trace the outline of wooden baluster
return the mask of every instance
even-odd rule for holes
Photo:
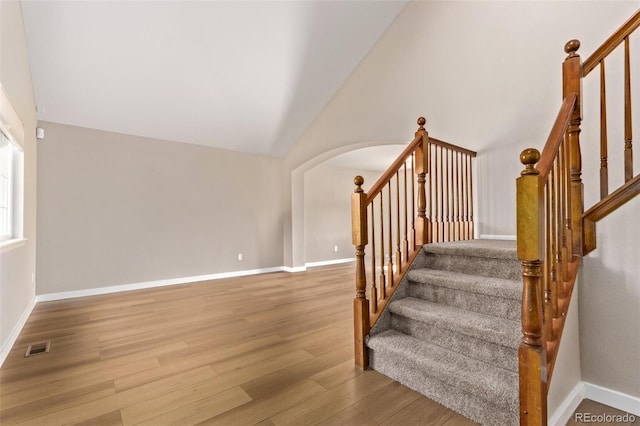
[[[396,252],[395,259],[396,269],[396,273],[400,274],[402,271],[402,259],[401,246],[402,242],[401,237],[401,229],[400,206],[400,172],[399,169],[396,173]]]
[[[577,40],[571,40],[565,44],[565,51],[568,55],[563,64],[563,98],[572,93],[577,95],[576,104],[572,113],[567,132],[570,146],[570,172],[571,194],[571,219],[573,231],[572,253],[582,256],[583,251],[583,234],[582,215],[584,211],[584,189],[581,177],[582,171],[582,165],[579,134],[582,117],[582,69],[580,56],[576,53],[581,43]]]
[[[559,147],[558,156],[556,162],[558,185],[558,229],[559,239],[562,261],[561,277],[560,282],[562,286],[561,291],[562,296],[564,299],[564,282],[568,280],[568,266],[570,259],[568,256],[568,241],[566,238],[565,225],[566,209],[565,178],[564,155],[565,155],[562,142]]]
[[[433,158],[434,146],[427,137],[426,143],[427,159],[427,172],[425,185],[429,188],[428,209],[429,213],[427,223],[428,227],[427,232],[427,243],[433,243],[433,204],[434,200],[433,187],[433,171],[432,167],[433,163]]]
[[[552,166],[548,176],[547,187],[550,194],[550,204],[547,209],[547,220],[549,223],[549,231],[546,236],[545,240],[549,242],[547,259],[550,261],[550,286],[552,305],[552,314],[553,318],[557,318],[558,314],[557,305],[559,266],[559,249],[557,243],[557,226],[556,211],[557,213],[556,199],[557,195],[556,190],[555,168]]]
[[[564,220],[565,243],[567,256],[567,262],[573,262],[573,247],[572,243],[573,239],[573,235],[571,213],[571,201],[570,178],[570,149],[567,136],[566,135],[561,145],[563,153],[563,184],[565,197],[564,200],[565,205]]]
[[[376,239],[375,241],[376,234],[375,230],[376,228],[375,213],[375,209],[373,208],[373,204],[371,204],[372,208],[370,209],[371,213],[371,224],[370,228],[371,232],[371,260],[372,270],[371,277],[370,300],[370,312],[374,314],[378,312],[378,294],[376,278]]]
[[[629,36],[624,39],[625,45],[625,80],[625,137],[624,160],[624,166],[625,182],[626,182],[633,178],[633,162],[632,139],[632,122],[631,89],[630,60]]]
[[[556,249],[556,276],[555,287],[553,287],[553,298],[554,308],[557,312],[558,298],[562,296],[561,290],[563,286],[564,257],[562,257],[562,236],[564,228],[564,220],[562,216],[562,199],[561,195],[562,189],[562,185],[560,173],[560,163],[557,156],[553,163],[553,170],[555,182],[555,189],[554,187],[556,205],[553,214],[554,230],[553,237],[555,241]]]
[[[421,143],[416,147],[416,157],[415,172],[418,177],[418,206],[417,229],[417,239],[418,245],[425,245],[428,241],[428,237],[427,232],[429,228],[428,219],[426,216],[426,188],[425,190],[426,175],[429,171],[428,146],[428,134],[424,127],[426,120],[424,117],[419,117],[417,121],[419,128],[416,133],[416,136],[421,135],[422,139]]]
[[[470,221],[469,238],[472,239],[474,238],[474,216],[473,205],[474,207],[473,200],[473,170],[471,160],[472,162],[471,156],[468,156],[468,161],[469,167],[468,165],[469,175],[469,187],[468,191],[469,199],[469,209]]]
[[[433,176],[435,180],[433,187],[434,193],[434,206],[436,222],[435,239],[436,242],[442,242],[442,235],[441,231],[442,227],[442,209],[441,205],[442,195],[442,148],[435,144],[434,155],[434,159],[435,171]]]
[[[460,167],[460,160],[461,154],[456,152],[455,157],[456,172],[455,174],[456,178],[455,185],[456,218],[456,240],[462,240],[462,218],[461,211],[462,199],[461,195],[462,193],[461,186]]]
[[[444,148],[442,149],[443,169],[442,167],[443,186],[443,241],[449,241],[450,223],[450,215],[449,206],[450,200],[449,191],[450,187],[449,174],[449,163],[448,150]]]
[[[433,168],[432,172],[433,176],[433,212],[432,216],[433,226],[433,242],[439,242],[439,202],[440,192],[438,191],[439,175],[438,155],[438,151],[439,147],[436,145],[434,145],[433,156]]]
[[[553,232],[551,219],[544,222],[545,228],[545,237],[543,243],[544,249],[544,253],[542,265],[542,288],[544,293],[543,312],[545,330],[544,335],[546,340],[553,340],[553,324],[554,312],[558,311],[553,309],[558,304],[553,302],[553,281],[555,278],[553,269],[554,261],[551,235]],[[551,187],[550,182],[551,177],[549,176],[544,190],[545,200],[545,209],[547,218],[551,217],[552,205]]]
[[[439,218],[440,222],[439,231],[439,241],[441,242],[445,241],[444,237],[445,233],[445,220],[446,220],[444,208],[444,177],[446,174],[444,166],[445,166],[443,156],[444,158],[444,149],[441,147],[439,147],[439,162],[440,170],[439,174],[440,186],[439,191],[440,197],[440,201]]]
[[[365,258],[365,248],[368,242],[367,209],[367,197],[362,188],[364,181],[363,176],[356,176],[354,180],[356,187],[351,201],[352,221],[352,242],[355,246],[356,264],[356,294],[354,300],[354,336],[355,362],[357,366],[364,369],[368,367],[368,352],[365,345],[365,337],[369,332],[370,317],[369,316],[369,303],[366,298],[366,278],[364,258]]]
[[[534,166],[540,159],[540,153],[534,149],[526,149],[520,156],[521,162],[525,165],[525,169],[517,180],[517,253],[522,265],[523,289],[522,320],[522,341],[519,347],[519,377],[520,425],[539,425],[546,424],[547,371],[546,352],[543,345],[542,332],[543,325],[541,283],[541,261],[544,227],[542,217],[541,198],[539,173]]]
[[[454,220],[453,215],[453,156],[453,149],[448,149],[449,155],[447,155],[447,213],[447,220],[449,223],[447,226],[447,238],[449,241],[453,241],[453,224]]]
[[[416,195],[415,184],[416,180],[412,175],[411,184],[411,195],[412,193],[411,202],[412,240],[412,246],[414,250],[417,246],[416,227],[415,225],[416,219],[416,213],[415,209],[416,205]],[[415,173],[415,153],[412,153],[411,160],[411,167],[412,173]]]
[[[600,195],[601,199],[605,198],[608,194],[608,158],[607,135],[607,117],[606,94],[605,62],[603,58],[600,62],[600,117],[601,119],[600,132]]]
[[[403,258],[405,262],[408,262],[409,256],[409,245],[408,234],[409,230],[408,225],[408,193],[407,170],[407,164],[406,160],[403,166],[404,182],[404,229],[403,252]]]
[[[456,165],[457,151],[451,150],[450,158],[451,164],[451,213],[452,219],[451,240],[456,242],[457,238],[458,215],[457,206],[457,200],[458,196],[457,189],[457,173],[455,165]]]
[[[456,215],[456,199],[457,197],[455,181],[455,154],[454,150],[450,150],[450,160],[451,166],[450,173],[451,189],[450,193],[451,201],[450,199],[451,211],[451,219],[452,223],[451,228],[451,240],[454,241],[456,240],[456,228],[457,224]]]
[[[463,184],[464,188],[463,198],[464,204],[463,202],[464,214],[464,240],[470,239],[469,232],[469,208],[468,204],[469,200],[469,192],[468,169],[468,163],[466,154],[463,158],[464,164],[463,172],[464,172]]]
[[[448,205],[449,201],[448,192],[448,161],[447,150],[443,147],[441,152],[442,160],[442,172],[443,186],[442,190],[443,220],[443,241],[448,241],[449,221],[449,216]]]
[[[388,203],[387,201],[388,209],[388,246],[387,269],[387,284],[388,288],[393,288],[394,284],[393,251],[393,229],[392,222],[393,224],[392,212],[392,193],[391,182],[387,183],[388,191]],[[384,297],[386,300],[386,291]]]
[[[379,195],[380,217],[380,268],[379,291],[379,295],[383,301],[386,297],[386,286],[385,259],[384,234],[384,230],[385,226],[384,221],[383,194],[382,190]]]

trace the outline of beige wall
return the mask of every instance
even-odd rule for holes
[[[580,298],[580,330],[582,375],[584,381],[630,395],[640,399],[640,227],[638,223],[638,214],[640,210],[640,197],[637,197],[619,210],[597,224],[598,248],[584,259],[583,263]]]
[[[46,138],[39,142],[38,205],[39,221],[37,294],[44,294],[261,268],[282,266],[282,245],[280,171],[281,159],[245,154],[181,143],[150,139],[51,123],[41,122]],[[243,261],[237,261],[237,253],[243,253]]]
[[[351,213],[350,198],[354,188],[353,180],[356,175],[362,175],[365,179],[365,188],[369,188],[382,173],[358,170],[322,164],[306,172],[304,176],[304,233],[305,263],[351,258],[355,258],[351,237]],[[338,252],[333,250],[337,244]]]
[[[547,405],[549,419],[551,420],[562,407],[561,406],[568,394],[581,384],[582,380],[580,358],[579,301],[578,301],[581,288],[580,280],[578,280],[573,292],[568,313],[566,318],[562,336],[561,344],[557,356],[552,379],[547,396],[548,407]]]
[[[0,1],[0,79],[24,125],[25,132],[24,161],[24,231],[25,244],[6,250],[0,250],[0,351],[4,348],[20,320],[34,300],[35,292],[35,285],[32,280],[36,269],[36,172],[37,163],[35,131],[36,125],[36,116],[30,69],[20,3],[16,1],[4,1]]]

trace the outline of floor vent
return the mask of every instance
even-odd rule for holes
[[[46,342],[35,343],[29,345],[25,354],[25,357],[30,357],[30,356],[49,352],[51,343],[50,341],[46,341]]]

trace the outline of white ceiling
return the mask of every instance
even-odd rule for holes
[[[268,1],[93,1],[23,0],[22,4],[39,120],[49,121],[116,132],[204,145],[241,151],[281,156],[287,152],[335,93],[401,10],[407,1]]]

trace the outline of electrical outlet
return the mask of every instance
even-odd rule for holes
[[[237,257],[238,261],[242,261],[243,259],[243,253],[238,253]]]
[[[334,252],[338,252],[338,247],[336,244],[334,247]]]

